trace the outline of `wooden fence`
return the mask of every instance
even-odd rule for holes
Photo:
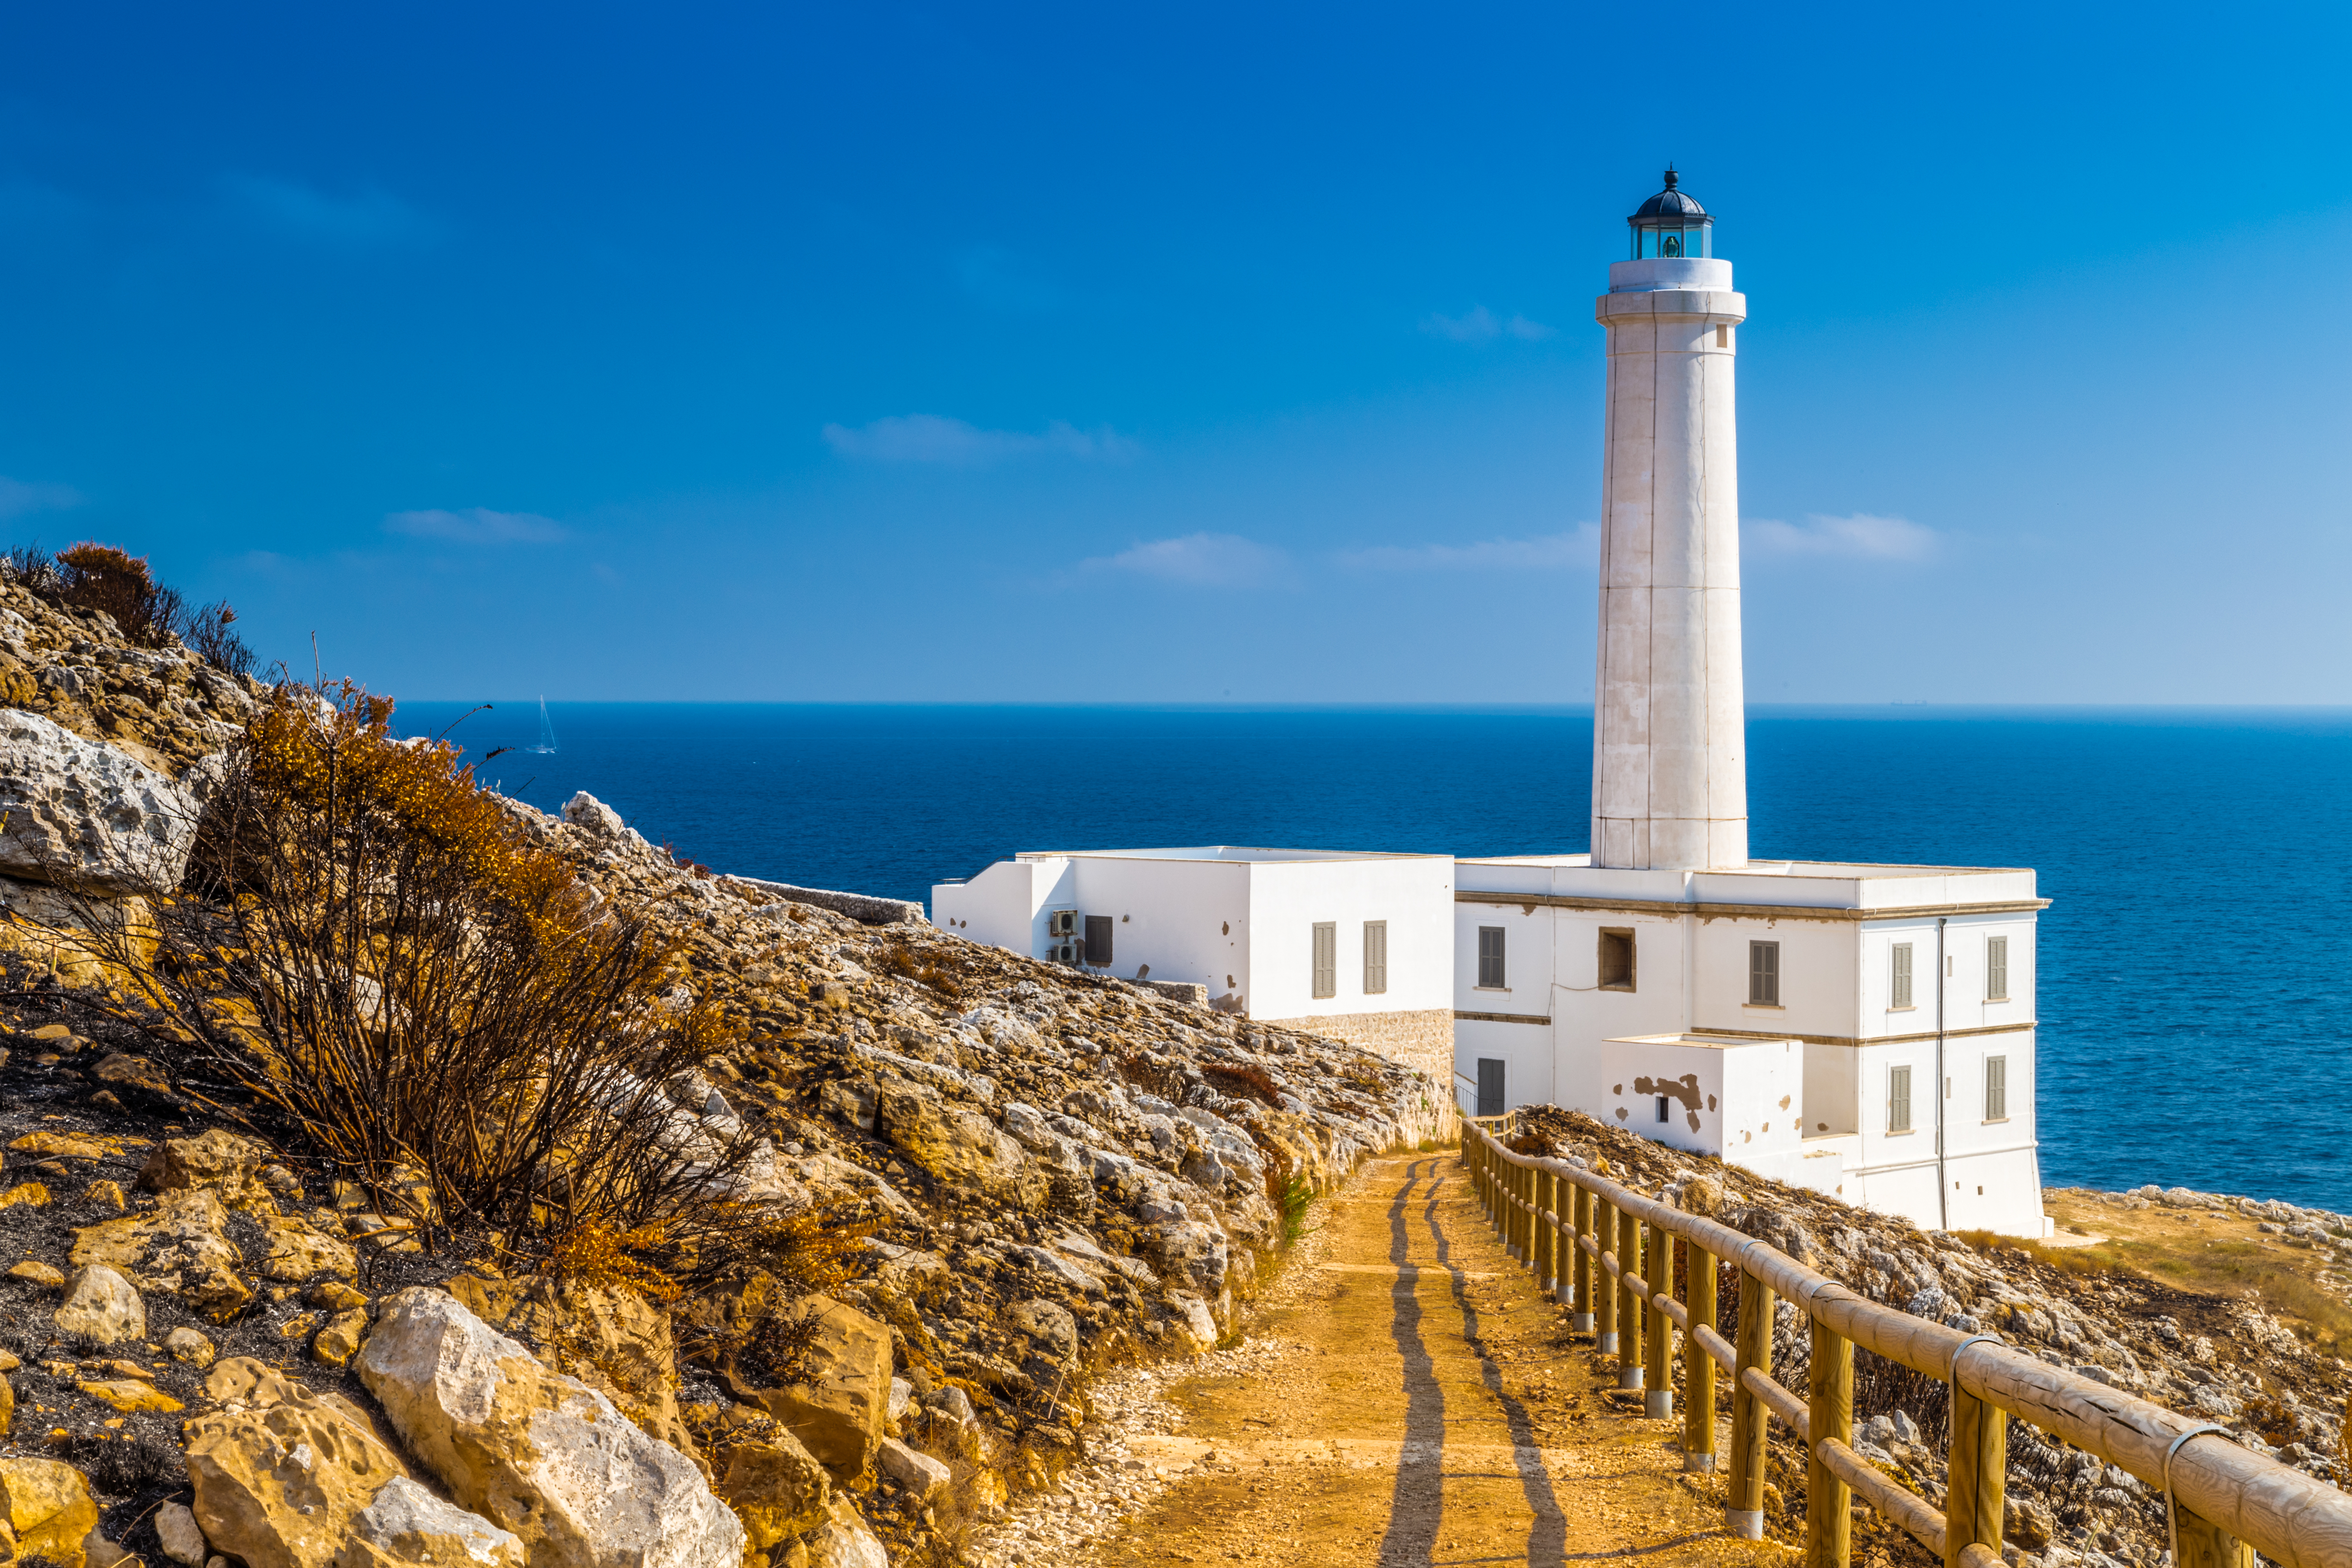
[[[1805,1568],[1847,1568],[1853,1501],[1857,1495],[1956,1568],[1999,1568],[2008,1422],[2012,1414],[2164,1492],[2177,1568],[2250,1568],[2255,1552],[2289,1568],[2352,1568],[2352,1495],[2238,1445],[2225,1432],[2005,1345],[1876,1303],[1729,1226],[1642,1195],[1574,1163],[1511,1152],[1501,1140],[1513,1118],[1465,1119],[1462,1151],[1478,1196],[1501,1238],[1605,1353],[1618,1354],[1621,1386],[1643,1389],[1647,1415],[1673,1415],[1673,1335],[1683,1336],[1685,1469],[1708,1471],[1717,1468],[1717,1369],[1732,1380],[1727,1527],[1737,1536],[1761,1538],[1767,1420],[1780,1419],[1807,1449]],[[1941,1512],[1856,1454],[1853,1444],[1854,1346],[1950,1384],[1947,1508]],[[1771,1319],[1776,1298],[1801,1310],[1810,1326],[1809,1386],[1801,1396],[1773,1381]],[[1717,1319],[1717,1259],[1740,1268],[1737,1345],[1722,1339]],[[1674,1295],[1679,1256],[1685,1299]]]

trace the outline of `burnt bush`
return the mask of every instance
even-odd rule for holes
[[[698,1065],[720,1042],[716,1015],[701,1005],[675,1009],[665,997],[673,953],[636,913],[598,901],[558,858],[530,845],[495,794],[478,788],[452,746],[394,739],[389,702],[346,684],[333,695],[286,686],[247,729],[206,810],[184,886],[155,902],[153,964],[124,966],[147,976],[151,1001],[270,1120],[370,1192],[377,1208],[434,1240],[453,1225],[497,1227],[517,1247],[545,1252],[566,1240],[585,1258],[649,1248],[702,1268],[699,1239],[746,1226],[727,1199],[749,1141],[721,1139],[672,1102],[666,1082]]]

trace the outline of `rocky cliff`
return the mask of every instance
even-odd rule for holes
[[[917,923],[871,925],[673,858],[584,795],[556,818],[502,802],[516,837],[562,858],[598,901],[642,915],[671,946],[668,1005],[715,1016],[722,1046],[660,1088],[677,1149],[730,1148],[724,1200],[806,1226],[824,1286],[766,1277],[699,1290],[558,1267],[477,1226],[419,1226],[245,1094],[140,997],[138,932],[174,886],[230,748],[270,691],[0,579],[0,1556],[104,1566],[124,1554],[263,1568],[448,1562],[592,1567],[956,1562],[966,1525],[1048,1479],[1079,1449],[1091,1379],[1117,1363],[1192,1354],[1234,1332],[1306,1205],[1369,1152],[1444,1135],[1452,1115],[1445,1088],[1341,1043],[1258,1026],[1147,990],[985,950]],[[756,1314],[764,1341],[728,1331]]]

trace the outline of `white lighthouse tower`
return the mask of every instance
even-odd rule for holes
[[[1544,1100],[1928,1226],[2042,1235],[2033,1113],[2037,893],[2031,869],[1751,860],[1746,793],[1734,364],[1747,303],[1714,247],[1714,220],[1673,173],[1629,219],[1631,255],[1612,264],[1595,314],[1606,334],[1608,383],[1590,854],[1461,859],[1455,863],[1455,1074],[1459,1104],[1477,1115]]]
[[[1712,257],[1712,219],[1668,169],[1663,189],[1630,217],[1632,257],[1613,264],[1595,315],[1607,332],[1607,398],[1591,834],[1592,864],[1607,868],[1692,869],[1744,866],[1748,859],[1734,374],[1736,330],[1747,313],[1728,261]]]

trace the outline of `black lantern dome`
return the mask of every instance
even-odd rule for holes
[[[1677,173],[1670,166],[1664,173],[1664,189],[1651,197],[1627,220],[1632,229],[1633,258],[1706,258],[1711,254],[1711,218],[1696,200],[1679,189]]]

